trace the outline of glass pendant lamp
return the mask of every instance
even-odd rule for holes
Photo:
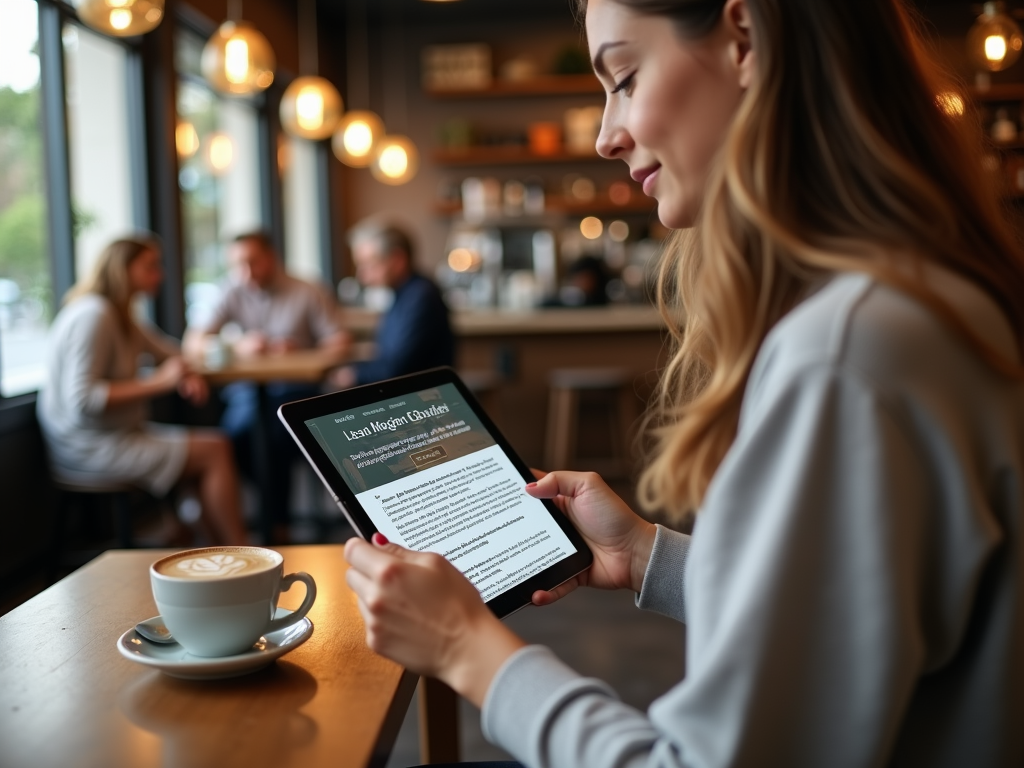
[[[419,159],[417,148],[408,136],[397,134],[390,134],[383,137],[375,148],[372,162],[370,166],[372,175],[380,182],[390,185],[403,185],[414,178],[418,169]],[[397,124],[402,127],[407,123],[405,81],[404,42],[401,38],[401,28],[397,20],[392,20],[391,48],[393,53],[388,59],[396,69],[398,87],[385,90],[385,97],[391,95],[394,100],[387,112],[390,119],[398,116]]]
[[[276,64],[275,56],[268,39],[251,24],[241,20],[241,0],[235,0],[228,5],[228,20],[221,24],[205,45],[201,56],[201,67],[203,75],[213,88],[222,93],[230,95],[246,95],[262,91],[273,83]]]
[[[302,69],[313,74],[299,77],[289,85],[282,97],[280,108],[280,117],[283,129],[294,137],[312,140],[320,140],[330,137],[334,132],[341,118],[343,110],[342,98],[335,87],[327,80],[316,75],[318,60],[315,0],[303,0],[299,11],[306,11],[300,19],[300,56],[304,59]]]
[[[74,6],[81,21],[92,29],[109,36],[124,37],[140,35],[149,32],[159,25],[164,15],[164,0],[75,0]]]
[[[1003,2],[984,2],[983,11],[968,33],[967,40],[968,52],[975,64],[990,72],[1000,71],[1008,68],[1018,60],[1024,47],[1024,38],[1018,25],[1005,11]]]

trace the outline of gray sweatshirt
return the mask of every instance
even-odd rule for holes
[[[532,768],[630,766],[863,768],[869,766],[1024,766],[1024,386],[995,374],[955,333],[917,302],[862,275],[840,275],[788,314],[766,338],[747,385],[736,441],[715,475],[691,538],[660,527],[637,605],[687,622],[687,677],[643,713],[622,704],[604,682],[580,677],[543,647],[529,646],[508,660],[491,685],[482,712],[485,735]],[[934,273],[930,280],[984,338],[1014,356],[1012,332],[992,302],[974,287],[946,273]]]

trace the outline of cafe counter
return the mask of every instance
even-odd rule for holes
[[[567,368],[619,368],[626,371],[636,398],[637,413],[646,405],[665,359],[667,331],[656,309],[648,306],[613,306],[589,308],[548,308],[526,311],[496,310],[465,310],[452,312],[452,322],[458,341],[456,367],[465,378],[481,388],[480,398],[486,409],[524,459],[533,466],[543,466],[545,432],[548,415],[551,370]],[[371,313],[347,310],[349,327],[359,336],[371,336],[378,317]]]

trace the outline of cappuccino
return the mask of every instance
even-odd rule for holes
[[[279,554],[270,551],[253,547],[219,547],[182,552],[159,561],[154,566],[156,571],[165,576],[198,580],[213,580],[229,578],[262,571],[273,568],[281,562]]]

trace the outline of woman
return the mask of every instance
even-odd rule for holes
[[[526,646],[486,611],[469,583],[439,557],[356,541],[348,543],[349,581],[359,595],[371,647],[416,671],[437,676],[482,708],[485,734],[529,766],[1018,766],[1024,764],[1024,497],[1024,260],[998,213],[997,185],[982,176],[978,133],[937,106],[942,85],[900,0],[590,0],[585,21],[595,70],[609,92],[598,151],[626,162],[667,225],[683,230],[660,269],[662,310],[679,343],[663,378],[653,417],[654,453],[639,482],[645,507],[699,513],[692,538],[643,522],[594,475],[553,471],[527,489],[532,496],[554,498],[590,542],[596,561],[588,573],[533,601],[545,605],[579,585],[636,590],[639,605],[687,622],[687,677],[643,714],[623,706],[601,682],[580,678],[543,648]]]
[[[190,401],[203,402],[208,393],[204,379],[189,372],[173,340],[133,319],[132,300],[139,294],[155,296],[163,277],[158,244],[146,239],[121,239],[110,244],[99,257],[88,276],[71,289],[50,331],[48,350],[48,377],[38,399],[38,413],[55,477],[80,484],[116,482],[133,484],[161,497],[180,481],[196,481],[207,529],[218,543],[245,544],[247,538],[241,515],[238,480],[228,440],[216,432],[146,422],[147,401],[175,390]],[[140,377],[137,368],[141,354],[148,354],[159,364],[150,376]]]

